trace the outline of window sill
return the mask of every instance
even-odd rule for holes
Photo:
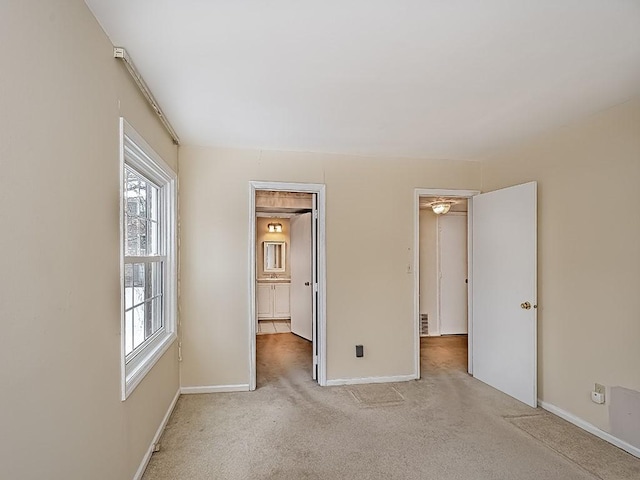
[[[177,339],[177,335],[174,332],[170,333],[166,333],[158,339],[157,343],[153,346],[140,353],[140,360],[129,370],[126,364],[123,364],[123,373],[122,396],[121,400],[125,401],[145,377],[158,361]]]

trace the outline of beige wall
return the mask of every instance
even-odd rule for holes
[[[589,396],[595,382],[640,390],[640,325],[637,302],[640,285],[640,221],[638,195],[640,180],[640,102],[634,101],[583,120],[580,124],[562,129],[483,164],[482,187],[484,191],[534,180],[538,181],[538,236],[539,266],[538,275],[539,394],[539,398],[608,431],[608,407],[592,403]]]
[[[480,168],[479,163],[376,158],[298,153],[185,147],[180,149],[181,211],[181,315],[183,327],[182,385],[187,386],[235,385],[249,383],[249,208],[249,180],[326,183],[327,207],[327,373],[329,379],[413,374],[413,275],[406,272],[413,257],[413,188],[450,188],[475,189],[479,188]],[[354,347],[357,343],[365,345],[365,358],[356,359]]]
[[[434,326],[437,320],[437,225],[437,218],[431,209],[420,209],[420,224],[419,249],[420,267],[420,314],[429,314],[429,322],[432,327],[430,333],[434,332]]]
[[[261,217],[256,219],[256,270],[258,279],[265,277],[264,268],[264,241],[281,241],[285,242],[285,271],[277,274],[281,278],[290,278],[290,220],[287,218],[269,218]],[[269,223],[282,223],[282,233],[269,233],[267,229]],[[270,275],[267,272],[266,276]]]
[[[132,479],[179,385],[176,347],[171,348],[125,403],[120,401],[119,185],[118,118],[122,114],[172,166],[177,167],[176,149],[122,67],[112,56],[112,46],[82,0],[40,2],[13,0],[0,2],[0,44],[4,48],[0,87],[0,317],[2,324],[0,419],[0,479]]]

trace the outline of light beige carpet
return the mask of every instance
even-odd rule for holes
[[[368,385],[364,385],[352,386],[347,389],[359,405],[363,407],[369,407],[388,406],[400,404],[405,400],[401,393],[391,384],[372,384]]]
[[[636,459],[626,452],[576,427],[568,422],[543,410],[539,415],[507,418],[511,423],[517,426],[558,453],[573,461],[592,474],[597,478],[604,480],[612,480],[624,478],[631,478],[640,479],[640,461]]]
[[[566,452],[554,447],[548,439],[534,433],[533,425],[542,418],[539,431],[545,432],[546,413],[525,406],[465,374],[466,350],[464,338],[425,339],[423,345],[422,380],[402,383],[319,388],[311,379],[311,352],[309,343],[291,334],[262,336],[258,338],[258,388],[255,392],[181,396],[161,440],[161,450],[153,456],[144,476],[144,480],[231,479],[423,479],[446,480],[462,479],[485,480],[592,480],[599,478],[571,450],[586,450],[594,460],[606,464],[615,460],[602,452],[602,441],[589,435]],[[639,460],[625,454],[615,458],[616,466],[604,480],[638,479]],[[564,434],[574,438],[582,431],[568,424]]]

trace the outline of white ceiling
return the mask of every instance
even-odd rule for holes
[[[184,144],[437,158],[481,158],[501,147],[618,103],[640,93],[640,0],[324,0],[85,0],[114,44],[127,49]]]

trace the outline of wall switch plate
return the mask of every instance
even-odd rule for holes
[[[363,349],[363,345],[356,345],[356,357],[359,358],[363,357],[364,355]]]
[[[600,393],[596,391],[592,391],[591,394],[591,399],[594,403],[599,404],[604,404],[605,402],[605,397],[604,393]]]
[[[595,385],[594,391],[598,393],[605,394],[605,386],[597,383]]]

